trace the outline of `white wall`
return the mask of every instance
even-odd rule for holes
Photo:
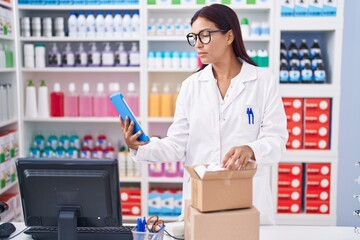
[[[345,0],[344,19],[343,44],[341,88],[340,122],[339,143],[339,166],[338,178],[337,225],[344,226],[356,226],[360,227],[360,216],[353,216],[353,211],[360,208],[360,202],[353,198],[353,194],[360,194],[360,185],[354,182],[354,179],[360,176],[360,167],[354,167],[355,162],[360,162],[360,73],[360,19],[360,0]]]

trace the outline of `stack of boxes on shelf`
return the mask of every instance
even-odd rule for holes
[[[11,131],[1,132],[0,135],[0,191],[12,183],[16,181],[16,173],[15,160],[19,154],[19,138],[17,130],[9,130]]]
[[[182,190],[175,188],[166,188],[156,187],[151,188],[148,194],[148,215],[171,216],[178,216],[181,214],[182,204]]]
[[[123,146],[120,146],[118,154],[119,170],[120,179],[127,178],[140,178],[141,176],[141,163],[134,162],[130,155],[130,153],[128,149],[125,145],[121,145]]]
[[[300,213],[302,208],[302,203],[303,189],[302,185],[303,179],[303,167],[301,163],[296,163],[288,164],[280,163],[278,169],[278,203],[277,209],[278,213]]]
[[[183,162],[168,162],[164,163],[153,163],[149,164],[149,177],[166,177],[170,178],[183,177],[184,170],[184,166]]]
[[[305,209],[307,214],[329,214],[330,210],[330,176],[331,172],[329,163],[307,163],[306,166],[306,184],[305,197],[306,195]]]
[[[284,106],[287,118],[289,137],[287,144],[286,143],[287,149],[296,149],[319,150],[330,150],[330,133],[331,111],[331,98],[283,98]]]
[[[121,200],[122,214],[124,216],[140,216],[141,214],[141,189],[138,187],[122,187],[120,191]]]
[[[259,240],[259,213],[257,209],[252,206],[252,178],[256,170],[256,164],[250,163],[245,170],[235,171],[206,171],[206,167],[200,166],[201,171],[199,171],[199,166],[191,167],[185,167],[191,176],[192,194],[191,202],[186,202],[185,217],[185,239],[189,240],[194,239],[208,239],[206,240],[218,239],[231,240],[236,239]],[[221,231],[218,230],[221,226]]]
[[[278,169],[278,192],[277,199],[278,197],[277,212],[281,214],[285,213],[292,214],[297,214],[305,212],[307,214],[329,214],[330,210],[330,163],[308,163],[304,164],[300,163],[280,163]]]
[[[331,111],[331,98],[306,98],[305,100],[304,129],[304,149],[310,149],[325,150],[330,149],[330,133]]]
[[[16,182],[16,170],[15,161],[19,154],[19,138],[17,130],[9,130],[11,131],[1,132],[0,135],[0,196],[0,201],[8,203],[9,210],[1,214],[1,221],[4,222],[11,221],[21,215],[21,204],[20,195],[17,193],[3,193],[4,190]]]
[[[292,17],[318,16],[336,16],[337,8],[337,0],[309,0],[305,1],[299,0],[284,0],[282,1],[281,2],[281,16]]]

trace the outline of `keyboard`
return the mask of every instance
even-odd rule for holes
[[[78,233],[78,240],[132,240],[133,238],[132,234],[132,230],[135,226],[122,226],[118,227],[77,227]],[[31,227],[23,233],[28,234],[26,235],[31,235],[33,239],[37,239],[58,240],[58,229],[55,227]]]

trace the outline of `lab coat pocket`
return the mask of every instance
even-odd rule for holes
[[[246,130],[248,132],[255,132],[259,131],[260,118],[259,109],[255,106],[249,105],[245,105],[247,106],[242,107],[241,114],[240,118],[241,118],[242,129]]]

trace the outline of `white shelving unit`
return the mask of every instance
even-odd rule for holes
[[[10,37],[9,41],[14,40],[19,50],[17,58],[22,59],[22,47],[24,43],[46,43],[47,46],[53,42],[64,44],[68,42],[76,44],[80,42],[110,42],[115,43],[119,41],[128,43],[134,41],[139,43],[141,59],[140,67],[58,68],[30,69],[24,69],[20,62],[15,70],[0,69],[1,73],[18,75],[19,103],[19,120],[21,156],[27,155],[30,144],[30,139],[40,130],[48,135],[53,131],[59,135],[64,131],[76,130],[80,137],[90,131],[95,138],[98,133],[105,133],[110,141],[117,144],[123,140],[119,123],[117,118],[24,118],[24,100],[26,81],[31,78],[37,86],[40,79],[45,79],[50,91],[54,82],[61,82],[63,91],[69,82],[76,82],[78,91],[82,82],[89,82],[93,91],[97,82],[107,83],[116,81],[120,82],[121,89],[125,89],[129,81],[135,82],[140,98],[140,120],[144,130],[150,135],[157,135],[164,136],[174,118],[148,118],[148,104],[149,90],[153,82],[162,83],[169,82],[173,84],[180,83],[192,73],[195,69],[155,69],[147,67],[147,52],[152,51],[168,51],[173,50],[190,52],[194,49],[187,45],[185,36],[147,36],[147,27],[150,18],[165,18],[174,17],[189,18],[204,5],[178,5],[174,6],[150,5],[144,0],[138,5],[81,5],[65,6],[60,5],[54,6],[16,5],[15,10],[15,19],[19,19],[24,16],[50,16],[54,15],[67,17],[70,11],[107,10],[112,11],[139,10],[141,22],[141,33],[139,38],[97,38],[89,39],[85,38],[53,37],[21,37],[18,29],[14,38]],[[263,48],[269,51],[269,67],[277,78],[279,74],[279,51],[281,34],[285,32],[310,32],[323,34],[327,48],[331,81],[327,84],[281,84],[280,89],[281,95],[285,97],[331,97],[332,101],[331,149],[327,151],[289,150],[284,157],[284,162],[297,162],[308,163],[317,162],[324,163],[331,162],[331,212],[327,215],[289,214],[276,214],[277,224],[295,224],[334,225],[336,217],[336,188],[338,152],[338,129],[339,115],[341,52],[342,41],[343,1],[338,1],[337,17],[297,18],[280,18],[280,0],[270,1],[266,4],[240,6],[230,5],[238,14],[240,19],[246,17],[258,21],[268,21],[270,28],[270,36],[250,37],[244,38],[246,48],[258,49]],[[142,178],[130,178],[120,177],[120,184],[141,186],[142,207],[142,215],[148,215],[148,192],[154,186],[164,186],[181,188],[182,178],[153,178],[148,176],[148,164],[142,164],[141,170]],[[272,169],[272,184],[273,194],[276,204],[277,190],[277,166]],[[137,217],[124,217],[124,221],[135,221]],[[169,217],[168,220],[176,220],[176,217]]]
[[[331,111],[331,134],[330,136],[331,146],[329,150],[288,150],[283,159],[282,163],[331,163],[330,188],[330,210],[329,214],[308,214],[304,213],[296,214],[276,214],[276,223],[282,225],[291,225],[295,224],[302,225],[336,225],[337,173],[339,156],[338,145],[339,132],[340,98],[341,74],[341,61],[343,26],[343,11],[344,5],[343,1],[338,1],[336,17],[281,17],[280,6],[275,7],[276,16],[275,19],[275,33],[276,49],[273,60],[276,66],[273,70],[279,80],[280,52],[280,41],[283,36],[287,34],[297,35],[299,40],[308,36],[320,36],[322,40],[321,48],[327,60],[327,71],[328,81],[324,84],[281,84],[280,88],[281,96],[286,97],[317,98],[332,98]],[[278,167],[272,169],[272,185],[274,202],[277,206],[278,178]]]
[[[9,131],[16,130],[19,132],[18,103],[18,87],[19,87],[17,79],[18,69],[17,47],[16,45],[17,37],[15,33],[17,29],[17,27],[14,8],[14,1],[7,2],[0,0],[0,7],[7,10],[11,12],[10,27],[6,35],[0,34],[0,43],[5,45],[12,51],[13,55],[13,67],[0,68],[0,85],[6,85],[11,84],[12,94],[11,93],[12,101],[13,102],[9,102],[9,107],[12,111],[12,116],[8,119],[0,122],[0,136]],[[9,194],[16,193],[18,192],[17,185],[17,180],[14,181],[10,180],[6,177],[6,183],[0,191],[0,197]],[[8,168],[14,164],[14,158],[10,159],[0,163],[1,178],[5,180],[4,174],[8,172]],[[1,217],[1,221],[13,221],[19,218],[14,209],[9,209],[11,210],[1,215],[7,217]]]

